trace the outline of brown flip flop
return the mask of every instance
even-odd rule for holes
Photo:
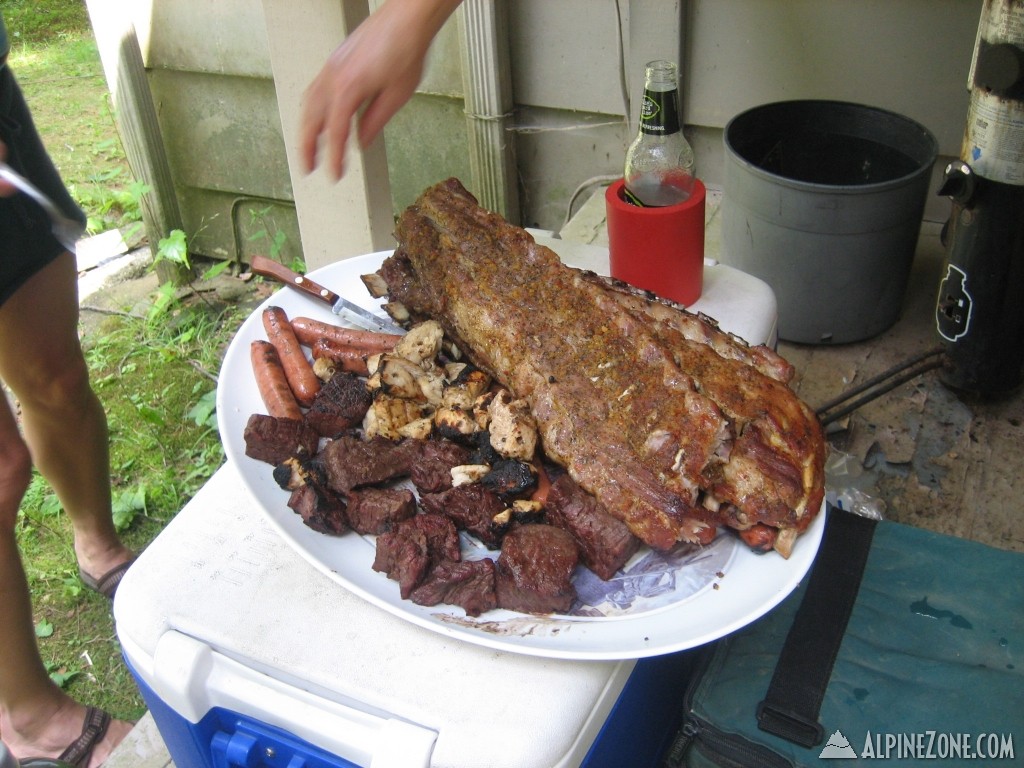
[[[82,582],[90,589],[112,600],[124,575],[137,558],[133,557],[111,569],[99,577],[94,577],[80,568],[79,575]]]
[[[106,712],[96,707],[89,706],[87,710],[81,733],[77,739],[73,742],[58,756],[57,760],[76,768],[83,768],[87,765],[94,749],[103,740],[111,721],[111,716]],[[21,762],[22,768],[31,768],[35,766],[50,766],[54,764],[51,759],[34,758]]]

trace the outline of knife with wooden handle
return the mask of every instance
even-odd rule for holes
[[[274,279],[330,306],[333,312],[363,329],[392,334],[404,334],[406,330],[387,318],[376,314],[342,297],[303,275],[267,257],[255,255],[251,257],[250,266],[254,273]]]

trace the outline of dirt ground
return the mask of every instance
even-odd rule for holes
[[[80,320],[83,336],[93,333],[104,317],[112,313],[125,312],[144,316],[161,284],[157,274],[151,269],[152,257],[147,246],[130,248],[113,232],[100,235],[78,245]],[[213,279],[195,282],[193,288],[182,288],[180,292],[183,296],[194,290],[200,291],[207,299],[226,304],[240,303],[254,307],[276,288],[252,279],[251,274],[233,275],[226,272]]]

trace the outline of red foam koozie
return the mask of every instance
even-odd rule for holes
[[[706,188],[698,178],[690,196],[685,202],[663,207],[638,207],[624,200],[624,182],[620,179],[606,189],[606,209],[611,276],[684,305],[694,304],[701,295],[703,284],[703,272]]]

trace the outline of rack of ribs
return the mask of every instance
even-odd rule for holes
[[[818,512],[824,495],[825,440],[817,416],[789,389],[792,367],[767,347],[752,347],[717,328],[714,321],[619,282],[565,266],[553,251],[536,243],[529,233],[481,207],[457,179],[450,179],[426,190],[400,217],[395,231],[399,246],[376,275],[364,278],[374,293],[388,295],[390,310],[397,316],[437,320],[467,358],[528,402],[539,427],[543,451],[643,541],[662,551],[679,541],[708,542],[721,525],[739,530],[746,539],[788,555],[794,541]]]

